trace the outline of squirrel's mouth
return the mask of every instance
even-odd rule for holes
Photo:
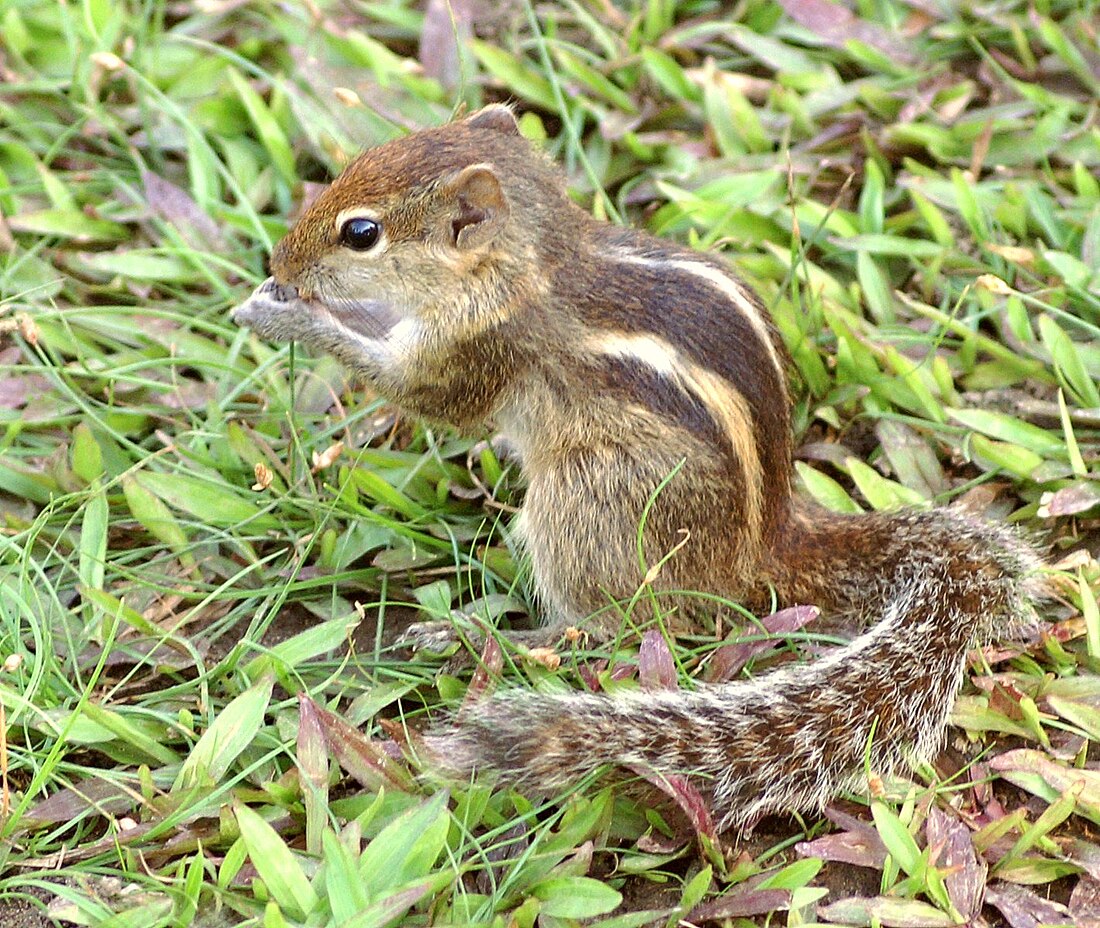
[[[261,336],[276,341],[300,340],[308,342],[316,340],[319,328],[337,329],[343,327],[368,338],[384,338],[402,317],[388,303],[376,300],[302,298],[296,287],[280,284],[270,276],[242,303],[231,311],[231,317],[237,324],[251,329]]]

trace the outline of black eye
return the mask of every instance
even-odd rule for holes
[[[347,247],[359,251],[365,251],[371,249],[378,241],[381,235],[381,224],[373,219],[359,217],[346,220],[340,228],[340,242]]]

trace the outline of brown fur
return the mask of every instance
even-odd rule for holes
[[[939,743],[969,644],[1031,614],[1027,575],[1038,561],[1013,532],[955,511],[839,517],[793,501],[786,353],[760,302],[721,262],[669,242],[595,221],[569,201],[561,174],[520,138],[508,110],[494,106],[458,123],[421,132],[366,152],[333,183],[275,250],[271,280],[237,311],[237,319],[270,339],[297,339],[333,354],[397,403],[426,418],[469,429],[493,420],[518,448],[529,486],[518,531],[531,558],[534,584],[550,639],[571,623],[608,637],[620,622],[607,603],[631,599],[654,563],[669,558],[650,583],[663,606],[690,615],[696,600],[678,600],[675,591],[694,590],[763,605],[774,588],[784,603],[807,602],[880,619],[867,633],[830,659],[746,683],[641,698],[506,696],[482,703],[453,730],[428,739],[438,764],[460,775],[482,765],[539,791],[557,789],[600,764],[698,774],[724,826],[745,826],[765,811],[816,806],[854,780],[873,732],[872,766],[884,771],[911,754],[925,755]],[[341,246],[337,219],[348,210],[365,210],[383,224],[384,242],[367,254]],[[644,520],[642,558],[635,540]]]

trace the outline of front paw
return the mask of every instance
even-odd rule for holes
[[[460,642],[457,630],[450,621],[432,621],[412,624],[403,631],[395,642],[395,646],[418,652],[427,652],[443,655],[455,649]]]
[[[480,623],[468,616],[455,612],[450,620],[414,623],[406,628],[395,642],[396,646],[409,649],[415,652],[427,652],[434,655],[448,656],[454,653],[462,643],[471,643],[476,649],[484,639],[484,632]]]

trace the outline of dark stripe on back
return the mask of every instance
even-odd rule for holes
[[[720,448],[727,454],[732,454],[732,447],[725,431],[699,399],[638,359],[606,355],[593,357],[590,367],[586,365],[586,373],[590,374],[593,386],[599,393],[624,403],[633,404],[654,412],[667,422],[687,432],[708,446]]]
[[[744,397],[755,423],[755,435],[762,471],[767,525],[774,528],[775,507],[787,499],[790,468],[788,399],[784,375],[777,369],[770,350],[743,311],[718,286],[695,274],[609,259],[606,266],[610,273],[596,282],[579,275],[573,279],[563,275],[569,298],[585,323],[597,330],[661,336],[682,353],[684,357],[727,380]],[[693,261],[712,267],[719,267],[701,257],[674,247],[636,233],[625,237],[631,244],[626,253],[636,252],[635,244],[646,246],[637,256],[656,261]],[[623,231],[612,230],[607,247],[622,247]],[[777,338],[773,340],[782,363],[787,353]],[[760,313],[770,334],[773,330],[771,319],[761,307]],[[755,301],[750,289],[742,285],[748,300]]]

